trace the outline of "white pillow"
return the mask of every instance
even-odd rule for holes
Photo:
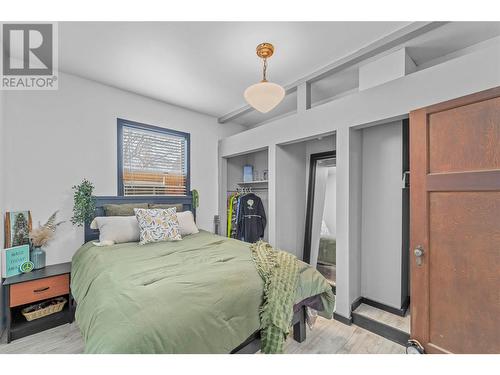
[[[129,242],[138,242],[140,238],[139,224],[135,216],[107,216],[105,217],[96,217],[92,222],[90,226],[91,229],[98,229],[100,233],[99,238],[101,244],[104,245]]]
[[[195,223],[193,213],[190,211],[185,211],[183,212],[177,212],[177,217],[181,236],[198,233],[199,231]]]

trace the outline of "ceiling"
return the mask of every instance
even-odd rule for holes
[[[245,88],[261,80],[261,63],[255,52],[255,46],[264,40],[275,44],[275,55],[269,60],[268,80],[285,86],[356,51],[411,23],[409,22],[59,22],[59,70],[213,116],[220,117],[246,105],[242,94]],[[426,64],[442,56],[493,37],[500,35],[500,22],[451,22],[404,43],[408,52],[417,65]],[[313,83],[311,87],[313,105],[335,96],[355,91],[358,84],[358,64]],[[251,111],[233,121],[250,127],[296,110],[296,92],[291,92],[277,108],[267,114]]]
[[[269,61],[268,76],[270,81],[285,85],[346,55],[408,24],[409,22],[118,22],[60,22],[59,27],[59,66],[60,70],[173,104],[218,117],[246,104],[242,94],[246,87],[260,80],[261,70],[260,60],[255,53],[255,46],[264,40],[275,44],[275,54]]]

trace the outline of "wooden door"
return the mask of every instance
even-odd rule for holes
[[[421,342],[428,353],[500,353],[500,87],[410,112],[411,227],[410,241],[411,277],[411,337]],[[423,249],[420,266],[414,253],[418,245]]]

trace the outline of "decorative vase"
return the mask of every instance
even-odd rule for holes
[[[31,263],[32,261],[34,265],[34,269],[40,269],[45,267],[46,261],[46,254],[44,250],[40,247],[33,247],[30,256]]]

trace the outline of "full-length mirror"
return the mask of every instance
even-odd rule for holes
[[[320,153],[310,155],[309,185],[308,190],[307,211],[304,248],[304,260],[316,268],[328,281],[334,290],[336,283],[336,160],[335,151]]]

